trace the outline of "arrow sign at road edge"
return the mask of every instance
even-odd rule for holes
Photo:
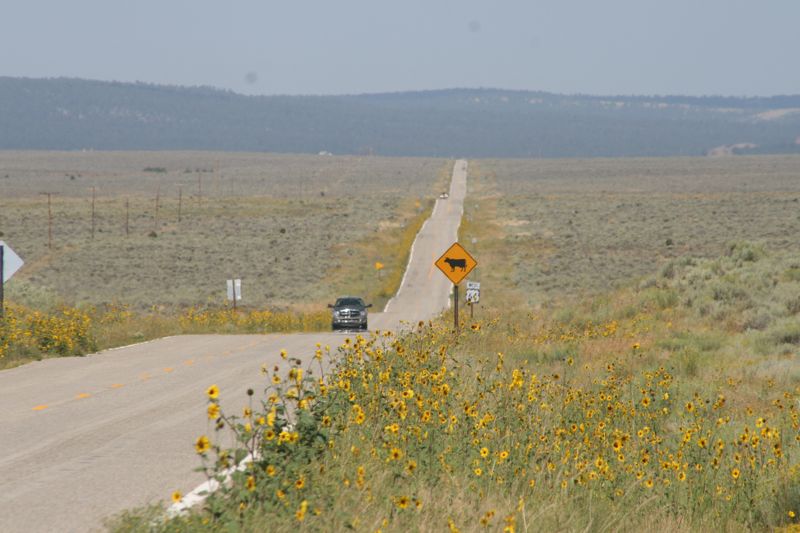
[[[3,269],[2,282],[4,283],[10,279],[24,264],[24,262],[13,250],[10,246],[0,239],[0,246],[4,247],[3,254],[3,260],[2,271]]]

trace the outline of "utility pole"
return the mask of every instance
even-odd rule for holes
[[[125,227],[126,236],[129,236],[129,200],[127,197],[125,203],[126,208],[126,212]]]
[[[202,206],[202,174],[199,169],[198,172],[198,204]]]
[[[157,233],[158,227],[159,205],[160,199],[160,185],[158,185],[157,190],[155,201],[155,206],[154,227],[154,231],[156,231]]]
[[[51,200],[51,196],[58,193],[42,192],[41,195],[46,195],[48,200],[48,249],[51,250],[52,248],[52,217]]]
[[[178,212],[178,223],[182,222],[181,221],[182,198],[182,187],[183,186],[179,185]]]
[[[95,233],[95,208],[96,192],[95,187],[92,187],[92,196],[91,217],[92,227],[91,234],[91,238],[94,239]]]

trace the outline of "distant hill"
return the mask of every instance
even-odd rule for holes
[[[468,89],[343,96],[245,96],[224,90],[68,79],[36,79],[0,77],[0,149],[109,150],[175,150],[180,149],[419,156],[534,157],[654,156],[754,153],[800,153],[800,95],[758,98],[657,96],[629,96],[607,97],[486,89]]]

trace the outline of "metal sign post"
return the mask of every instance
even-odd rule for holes
[[[459,328],[459,299],[458,295],[459,293],[457,284],[454,284],[454,328],[457,332]]]

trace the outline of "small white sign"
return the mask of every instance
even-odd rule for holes
[[[473,282],[467,281],[466,293],[465,298],[466,298],[466,302],[470,303],[475,304],[479,303],[480,299],[480,282]]]
[[[2,282],[4,283],[10,279],[24,264],[24,262],[4,241],[0,241],[0,246],[2,246],[4,250],[3,257],[3,277]]]
[[[241,284],[241,279],[230,280],[230,278],[227,282],[227,299],[233,302],[235,294],[236,301],[242,301]]]

